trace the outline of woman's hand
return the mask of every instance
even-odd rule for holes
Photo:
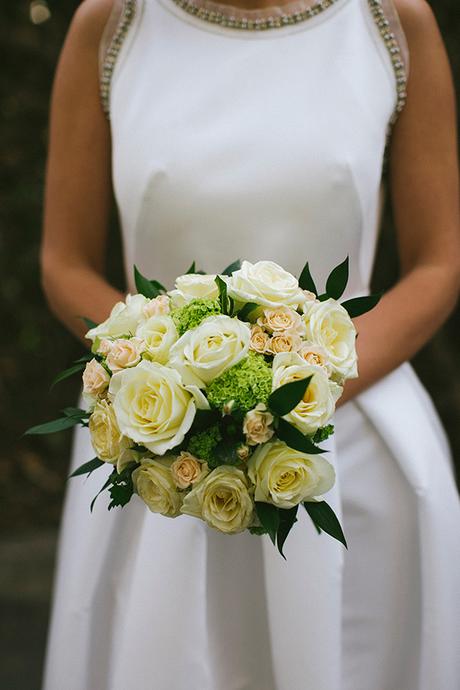
[[[355,320],[359,335],[357,342],[360,377],[347,382],[340,405],[358,394],[419,351],[445,321],[456,304],[460,283],[460,241],[459,192],[455,100],[451,71],[442,38],[431,10],[425,0],[395,0],[409,46],[410,68],[407,103],[394,128],[390,153],[390,187],[397,233],[402,278],[383,298],[375,309]]]
[[[104,270],[108,221],[112,195],[110,128],[101,106],[99,92],[98,52],[102,33],[112,7],[112,0],[85,0],[75,14],[60,57],[52,93],[48,160],[47,164],[43,239],[41,251],[42,282],[50,307],[57,317],[78,337],[88,345],[84,338],[87,328],[79,316],[86,316],[97,322],[104,320],[115,302],[124,297],[104,280]]]

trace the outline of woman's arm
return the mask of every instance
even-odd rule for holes
[[[456,127],[455,96],[449,63],[435,18],[425,0],[395,0],[408,41],[410,54],[410,68],[407,103],[394,127],[390,153],[390,188],[396,226],[402,279],[383,297],[376,309],[354,320],[359,333],[357,341],[360,377],[346,384],[340,405],[358,394],[416,353],[446,320],[456,304],[460,285],[460,237],[459,190]]]
[[[100,105],[98,74],[98,52],[101,36],[112,7],[112,0],[85,0],[76,12],[61,53],[52,93],[48,159],[47,163],[43,238],[41,252],[42,284],[52,311],[75,335],[88,345],[84,338],[87,328],[79,316],[87,316],[98,323],[105,319],[114,303],[123,296],[104,279],[106,240],[111,198],[111,153],[109,125]]]

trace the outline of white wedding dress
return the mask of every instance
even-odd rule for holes
[[[136,496],[127,507],[108,512],[105,495],[100,496],[91,515],[88,505],[106,478],[105,470],[69,481],[63,518],[43,690],[457,690],[460,686],[460,509],[447,440],[431,401],[407,362],[335,413],[336,434],[328,443],[339,481],[327,498],[342,515],[349,551],[325,534],[318,536],[303,510],[287,541],[285,562],[268,540],[245,533],[229,537],[186,515],[174,520],[150,513]],[[330,269],[350,255],[351,275],[347,297],[368,292],[379,223],[382,162],[389,127],[403,106],[409,64],[404,35],[392,3],[375,0],[297,0],[282,8],[243,10],[207,0],[128,0],[115,7],[101,46],[101,94],[112,125],[113,179],[123,232],[126,273],[132,290],[132,265],[171,287],[174,277],[186,271],[194,258],[205,271],[218,272],[236,258],[271,259],[298,275],[307,259],[321,288]],[[86,430],[77,430],[71,469],[94,456]]]

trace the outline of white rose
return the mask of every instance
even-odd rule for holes
[[[172,458],[168,456],[163,458],[147,459],[142,460],[140,466],[133,471],[132,476],[134,487],[136,492],[152,512],[161,514],[168,517],[177,517],[180,513],[180,509],[182,501],[182,496],[175,486],[170,467]]]
[[[157,315],[150,318],[141,324],[137,330],[136,335],[144,340],[145,350],[149,358],[161,364],[166,364],[169,358],[170,350],[172,346],[178,339],[178,335],[176,327],[172,318],[166,315]]]
[[[298,281],[294,276],[272,261],[262,261],[252,264],[247,261],[243,261],[241,268],[233,273],[229,278],[225,278],[228,286],[228,295],[240,302],[254,302],[261,306],[272,307],[285,307],[290,306],[296,309],[304,300]]]
[[[105,399],[96,402],[94,409],[89,419],[89,429],[91,442],[98,458],[105,462],[112,463],[116,463],[122,452],[131,445],[131,441],[123,435],[119,428],[113,406]]]
[[[274,504],[281,508],[290,508],[304,501],[320,495],[330,490],[335,482],[335,472],[332,465],[320,455],[309,455],[291,448],[281,441],[277,440],[258,447],[248,461],[248,476],[255,485],[255,500]]]
[[[108,389],[121,432],[137,443],[143,445],[156,454],[161,455],[182,442],[194,419],[197,407],[202,408],[208,407],[207,401],[201,392],[191,386],[186,388],[183,384],[179,373],[175,370],[160,364],[143,360],[137,367],[123,370],[113,375]]]
[[[312,434],[319,428],[327,424],[335,410],[335,404],[342,392],[342,387],[330,380],[322,367],[307,362],[296,353],[282,353],[275,355],[273,362],[273,390],[289,382],[306,378],[311,375],[313,376],[303,398],[294,409],[283,417],[304,434]]]
[[[175,308],[182,307],[187,303],[194,299],[217,299],[219,295],[219,291],[215,281],[216,275],[212,274],[186,274],[177,278],[175,282],[175,289],[168,293],[171,298]]]
[[[357,357],[355,345],[356,335],[356,329],[346,309],[333,299],[328,299],[322,302],[314,301],[305,303],[305,313],[303,317],[307,330],[306,338],[318,345],[326,352],[332,371],[332,375],[339,380],[358,377],[357,366]]]
[[[236,364],[248,354],[251,332],[249,325],[237,319],[225,315],[209,316],[196,327],[186,332],[171,348],[169,365],[175,368],[180,372],[185,383],[195,384],[200,387],[204,387],[226,370]]]
[[[125,301],[116,303],[112,309],[109,317],[103,322],[86,333],[85,337],[94,342],[98,338],[116,338],[134,334],[140,322],[145,319],[143,309],[149,300],[141,294],[132,295],[128,294]]]
[[[94,402],[96,398],[106,390],[109,384],[110,376],[106,369],[94,358],[86,364],[82,377],[83,381],[83,391],[85,398],[90,402]]]
[[[253,501],[249,491],[247,479],[243,471],[233,466],[219,466],[213,470],[201,481],[197,483],[191,491],[184,496],[181,512],[203,519],[209,526],[225,533],[235,533],[244,531],[252,521],[253,515]]]
[[[120,338],[112,342],[112,344],[106,358],[106,362],[111,371],[114,373],[126,368],[132,367],[136,365],[140,362],[142,353],[144,349],[144,343],[140,338],[134,337],[129,339],[124,339]]]

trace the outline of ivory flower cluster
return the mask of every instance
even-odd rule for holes
[[[193,271],[177,278],[171,291],[135,272],[138,291],[115,305],[107,319],[87,332],[92,354],[83,371],[83,394],[88,410],[77,412],[88,427],[97,460],[91,462],[112,465],[108,485],[112,500],[109,507],[126,504],[135,493],[153,513],[175,518],[183,515],[201,519],[206,526],[229,535],[248,530],[278,539],[278,549],[294,521],[297,506],[320,503],[335,483],[335,469],[314,440],[327,437],[333,428],[330,424],[345,381],[357,376],[356,331],[348,311],[332,295],[317,295],[303,276],[299,279],[272,261],[242,262],[220,276]]]

